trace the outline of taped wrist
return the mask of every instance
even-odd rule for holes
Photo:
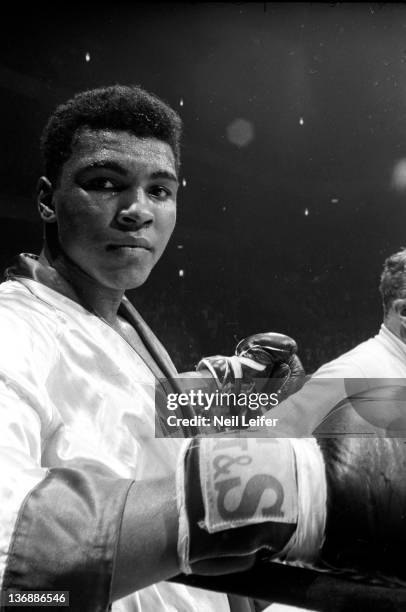
[[[179,460],[177,475],[177,485],[179,520],[178,552],[181,572],[192,573],[194,564],[206,560],[250,555],[263,548],[269,549],[273,557],[281,560],[311,563],[316,559],[323,542],[326,511],[326,490],[324,464],[320,450],[314,440],[297,440],[244,437],[236,438],[217,437],[185,441]]]

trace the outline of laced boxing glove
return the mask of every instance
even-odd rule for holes
[[[239,342],[233,356],[214,356],[203,358],[196,367],[197,371],[203,376],[211,375],[216,382],[218,389],[222,392],[238,392],[264,391],[266,386],[268,391],[274,390],[279,396],[279,401],[300,389],[304,382],[305,376],[303,367],[297,355],[297,344],[293,339],[286,335],[273,332],[266,332],[253,335]],[[276,382],[274,388],[268,384],[268,378]]]
[[[377,402],[387,415],[386,426],[372,429],[368,423],[368,436],[322,437],[318,439],[286,439],[226,437],[186,441],[178,469],[179,542],[178,549],[181,569],[185,573],[208,574],[229,573],[248,569],[254,561],[258,550],[267,549],[272,559],[301,564],[319,571],[406,587],[406,571],[403,560],[406,543],[406,445],[401,437],[388,437],[388,429],[395,436],[399,434],[392,424],[404,423],[406,411],[406,388],[387,388],[377,394],[372,390],[343,401],[331,416],[335,423],[341,418],[351,430],[351,420],[358,428],[360,413],[376,412]],[[255,596],[255,586],[248,595]]]

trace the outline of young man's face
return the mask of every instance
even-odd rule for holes
[[[64,164],[53,197],[60,243],[65,253],[79,266],[102,285],[110,288],[122,290],[138,287],[146,280],[155,264],[162,254],[174,229],[176,218],[176,197],[178,184],[173,151],[167,143],[153,138],[141,138],[124,131],[82,129],[75,138],[70,158]]]

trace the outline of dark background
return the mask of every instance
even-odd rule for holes
[[[41,167],[38,144],[42,127],[53,107],[80,90],[113,83],[138,83],[165,99],[179,111],[186,125],[181,176],[187,183],[180,188],[178,226],[167,252],[144,287],[129,295],[166,345],[180,368],[190,368],[203,355],[233,351],[236,339],[265,329],[288,333],[298,340],[301,356],[309,372],[377,331],[382,317],[377,285],[383,260],[406,243],[406,4],[230,3],[111,3],[107,6],[91,3],[76,9],[63,2],[28,10],[19,5],[3,14],[0,41],[0,71],[2,128],[0,208],[1,222],[0,264],[3,268],[14,253],[40,250],[41,231],[32,197]]]

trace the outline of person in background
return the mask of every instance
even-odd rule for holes
[[[333,408],[346,398],[371,389],[389,386],[401,387],[406,385],[406,249],[404,248],[385,259],[380,279],[379,290],[382,298],[383,312],[383,321],[378,333],[337,358],[321,366],[311,377],[302,388],[270,411],[270,415],[279,419],[280,428],[279,432],[284,435],[301,436],[312,435],[317,426],[319,432],[323,431],[322,423]],[[368,416],[371,425],[379,425],[380,414],[378,410]],[[345,423],[340,423],[340,428],[329,433],[345,433]],[[365,418],[359,418],[360,431],[365,431]]]

